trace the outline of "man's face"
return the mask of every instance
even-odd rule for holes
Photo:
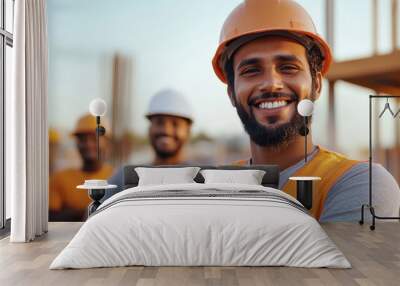
[[[234,83],[234,91],[229,91],[232,103],[237,109],[238,114],[246,130],[254,143],[261,146],[277,147],[288,142],[297,135],[298,129],[303,125],[303,119],[297,112],[297,103],[304,98],[316,99],[317,93],[313,88],[313,83],[305,48],[300,44],[287,38],[271,36],[263,38],[247,43],[236,52],[233,59]],[[316,84],[319,93],[320,82]]]
[[[151,126],[150,124],[149,135],[151,143],[158,157],[165,158],[171,157],[177,154],[182,148],[189,138],[190,132],[190,122],[186,119],[178,117],[166,115],[154,115],[150,117]]]
[[[97,148],[96,137],[95,133],[82,133],[76,135],[77,145],[77,147],[83,161],[86,162],[93,162],[97,160]],[[106,144],[105,138],[101,136],[100,141],[100,150],[103,152]]]

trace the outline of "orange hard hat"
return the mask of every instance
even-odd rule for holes
[[[299,38],[303,38],[307,41],[310,41],[317,45],[321,52],[323,58],[322,69],[322,75],[326,74],[332,61],[332,54],[328,44],[317,32],[314,24],[310,16],[302,6],[295,2],[290,0],[245,0],[233,10],[225,21],[221,31],[219,45],[212,61],[214,70],[219,79],[225,83],[227,82],[226,77],[223,71],[224,67],[224,60],[226,60],[226,51],[230,44],[236,40],[244,36],[253,36],[259,34],[279,33],[291,35],[291,38],[299,39],[303,43]]]
[[[91,133],[95,134],[96,132],[97,125],[96,121],[96,117],[95,117],[90,114],[85,114],[84,116],[80,117],[75,126],[75,128],[72,134],[73,135],[75,136],[81,134],[86,134]],[[101,124],[106,130],[106,134],[104,135],[109,136],[111,133],[111,129],[109,128],[109,124],[107,120],[103,117],[101,119]]]

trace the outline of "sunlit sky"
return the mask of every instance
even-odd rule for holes
[[[240,134],[244,132],[235,110],[230,104],[226,92],[226,88],[215,76],[211,66],[211,59],[218,43],[220,29],[227,15],[241,0],[155,0],[151,1],[127,0],[47,0],[49,43],[49,107],[50,125],[65,130],[72,128],[77,118],[87,111],[89,102],[96,97],[100,97],[109,102],[111,97],[112,65],[112,56],[117,52],[132,61],[133,69],[131,83],[132,104],[128,107],[131,113],[130,126],[133,131],[145,134],[148,124],[144,116],[150,98],[157,91],[167,87],[176,89],[182,92],[192,104],[195,112],[194,133],[203,131],[213,136]],[[337,0],[335,4],[335,32],[334,53],[336,60],[367,56],[372,53],[371,0]],[[368,95],[371,91],[344,83],[338,83],[336,91],[338,137],[337,141],[342,150],[350,150],[365,146],[368,141]],[[327,97],[326,88],[316,105],[313,127],[314,142],[328,145],[326,125]],[[390,0],[380,0],[379,52],[389,52],[391,47],[390,30]],[[320,34],[325,35],[325,0],[298,0],[312,16]],[[393,122],[385,122],[382,131],[384,142],[389,145],[392,141]]]

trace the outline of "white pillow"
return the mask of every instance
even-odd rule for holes
[[[205,183],[229,183],[240,184],[257,185],[261,185],[264,176],[266,172],[262,170],[224,170],[207,169],[200,171],[205,180]]]
[[[155,185],[174,184],[195,183],[194,179],[201,168],[197,167],[192,167],[170,168],[154,168],[140,167],[136,167],[135,170],[137,172],[139,179],[138,186]]]

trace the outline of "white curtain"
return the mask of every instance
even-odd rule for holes
[[[8,145],[6,146],[9,171],[9,185],[11,189],[11,231],[10,242],[28,242],[48,231],[48,153],[47,108],[47,75],[48,63],[47,38],[46,0],[19,0],[15,3],[14,34],[14,49],[13,91],[10,100],[10,108],[6,113]]]

